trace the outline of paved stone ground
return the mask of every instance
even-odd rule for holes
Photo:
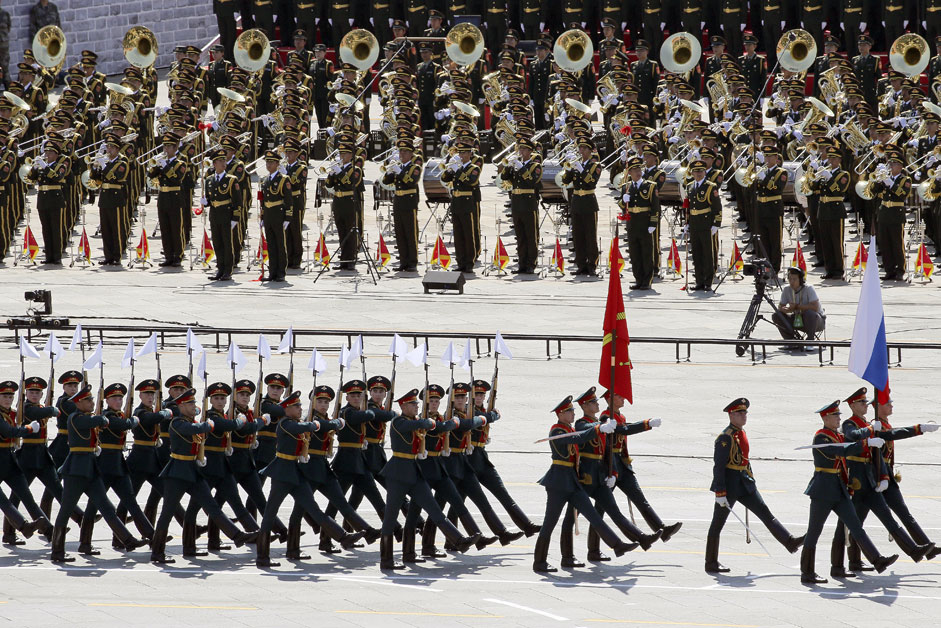
[[[419,626],[450,625],[589,626],[603,624],[671,626],[839,626],[932,625],[939,608],[941,573],[936,565],[901,560],[882,576],[868,575],[856,582],[808,588],[799,583],[798,556],[788,555],[758,523],[755,541],[747,545],[740,524],[730,519],[723,537],[722,560],[734,570],[729,576],[713,577],[702,572],[704,539],[712,508],[710,485],[712,439],[726,424],[721,409],[730,398],[745,394],[753,403],[748,431],[759,485],[772,510],[797,535],[806,527],[808,500],[802,493],[812,472],[809,453],[794,448],[808,443],[819,424],[813,411],[827,401],[850,394],[861,382],[846,371],[847,350],[837,349],[833,365],[819,366],[815,355],[791,355],[776,349],[774,329],[762,323],[753,337],[769,339],[767,365],[736,357],[731,347],[693,347],[691,362],[676,364],[673,346],[642,343],[644,337],[735,338],[754,288],[748,279],[725,282],[716,295],[686,295],[674,279],[656,283],[653,294],[626,293],[628,322],[631,333],[635,403],[628,411],[630,418],[663,417],[663,427],[631,438],[636,471],[653,505],[666,521],[683,520],[683,530],[669,542],[598,565],[542,577],[530,571],[534,539],[420,565],[392,576],[379,572],[376,545],[332,558],[319,555],[312,532],[302,538],[310,560],[257,571],[250,549],[234,550],[191,561],[180,558],[179,531],[168,549],[179,561],[163,570],[149,564],[146,550],[123,557],[110,549],[108,529],[100,524],[95,539],[103,555],[59,568],[47,562],[47,546],[34,538],[21,548],[0,547],[4,586],[0,602],[1,618],[29,626],[174,622],[178,625],[240,625]],[[252,282],[258,270],[240,273],[230,285],[213,284],[199,271],[3,268],[2,318],[24,313],[23,290],[52,289],[55,313],[81,323],[139,324],[138,348],[153,324],[349,330],[446,332],[460,345],[466,332],[599,335],[607,283],[571,278],[530,280],[478,276],[468,282],[464,295],[423,295],[419,277],[385,274],[375,287],[364,275],[328,273],[315,285],[310,274],[293,276],[284,288]],[[563,343],[561,359],[547,360],[544,341],[510,341],[515,360],[500,360],[502,420],[493,428],[492,456],[515,498],[537,522],[543,517],[544,491],[535,483],[549,465],[545,445],[533,444],[549,429],[551,409],[564,394],[578,394],[597,380],[598,344]],[[936,351],[903,351],[901,365],[890,370],[897,426],[934,419],[941,394],[933,384],[941,356]],[[940,537],[941,493],[935,488],[937,435],[900,442],[898,455],[908,504],[931,537]],[[935,313],[941,300],[935,286],[893,284],[883,288],[889,341],[934,342],[941,340]],[[850,338],[860,284],[823,283],[811,275],[828,314],[828,340]],[[297,385],[307,390],[312,381],[304,369],[313,343],[326,355],[330,367],[321,381],[336,385],[336,359],[341,337],[300,340],[296,364]],[[389,372],[388,338],[366,340],[368,372]],[[210,335],[202,334],[211,378],[227,380],[224,339],[218,352]],[[492,248],[500,202],[492,185],[484,190],[484,232]],[[19,376],[12,332],[3,332],[0,343],[0,369],[6,378]],[[128,379],[119,366],[126,335],[106,344],[106,379]],[[187,367],[181,347],[168,346],[163,357],[164,376]],[[255,332],[236,337],[250,363],[240,375],[255,378]],[[446,383],[447,369],[437,361],[447,340],[431,340],[432,380]],[[406,364],[398,369],[398,389],[423,385],[423,372]],[[896,551],[885,532],[870,522],[872,537],[884,554]],[[826,573],[830,525],[818,553],[818,571]],[[490,378],[494,361],[481,355],[474,375]],[[288,356],[275,356],[265,370],[288,370]],[[154,375],[154,363],[145,357],[138,366],[137,377]],[[57,372],[81,365],[74,353],[57,363]],[[48,362],[32,359],[28,372],[47,375]],[[312,243],[317,236],[316,210],[307,212]],[[585,519],[575,550],[585,557]],[[375,241],[375,218],[367,211],[370,240]],[[725,226],[721,235],[728,253],[732,230]],[[77,530],[71,530],[68,549],[75,551]],[[558,564],[558,544],[554,541],[550,559]],[[275,543],[272,556],[280,558],[284,549]]]

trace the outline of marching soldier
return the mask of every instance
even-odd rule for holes
[[[459,271],[472,274],[478,253],[474,240],[477,207],[480,200],[479,180],[482,168],[472,159],[473,144],[468,139],[460,139],[455,143],[459,153],[450,159],[441,173],[441,181],[450,188],[451,198],[451,214],[454,232],[454,241]]]
[[[876,216],[877,236],[884,272],[883,280],[902,280],[905,270],[904,229],[906,218],[905,206],[912,184],[910,177],[904,171],[904,156],[898,149],[889,149],[887,153],[887,160],[890,170],[888,175],[874,184],[874,195],[881,200]]]
[[[695,160],[688,166],[694,180],[687,185],[687,197],[689,201],[688,223],[684,229],[688,231],[695,272],[695,286],[692,290],[707,290],[711,288],[715,270],[715,263],[713,253],[713,235],[717,234],[721,221],[721,207],[718,188],[715,184],[705,179],[706,163],[701,160]]]
[[[763,522],[774,537],[793,555],[801,546],[805,537],[794,537],[771,512],[758,490],[749,458],[750,452],[749,442],[744,430],[750,401],[745,398],[739,398],[729,403],[722,411],[728,413],[730,425],[715,439],[713,478],[710,490],[715,493],[715,503],[712,520],[707,536],[705,556],[705,572],[710,573],[726,573],[731,570],[718,562],[720,534],[730,513],[736,502],[740,502]]]
[[[590,137],[582,137],[576,140],[579,158],[563,171],[562,180],[564,184],[572,184],[572,188],[569,208],[572,222],[572,234],[574,243],[576,275],[596,276],[596,267],[599,254],[597,240],[597,223],[598,203],[595,194],[595,189],[603,171],[594,155],[594,146]]]
[[[899,558],[897,554],[886,557],[881,555],[863,528],[851,501],[845,457],[859,455],[864,444],[880,448],[885,442],[881,437],[872,436],[852,443],[846,443],[840,428],[839,399],[817,410],[823,421],[823,427],[816,432],[813,444],[822,446],[812,449],[814,464],[814,474],[805,492],[811,499],[808,528],[805,536],[801,558],[801,582],[809,584],[820,584],[828,582],[814,572],[816,545],[826,520],[831,512],[835,512],[878,572],[882,573]]]
[[[622,187],[622,202],[618,204],[625,210],[623,215],[627,222],[629,252],[635,283],[629,287],[633,290],[650,290],[656,266],[655,250],[659,247],[655,239],[660,220],[660,207],[656,183],[642,178],[643,164],[640,158],[633,157],[628,160],[627,168],[629,176]]]
[[[776,147],[766,146],[761,149],[766,165],[755,178],[756,209],[755,216],[755,235],[759,236],[771,263],[777,273],[780,269],[782,256],[783,218],[784,209],[782,193],[788,180],[788,174],[778,163],[780,156]],[[755,250],[761,256],[760,248]]]
[[[262,280],[281,282],[286,280],[287,256],[286,235],[294,210],[291,184],[287,176],[280,169],[281,156],[275,151],[270,150],[265,153],[265,163],[268,174],[262,181],[260,186],[262,197],[262,219],[269,252],[269,261],[268,276]]]
[[[209,278],[211,280],[231,281],[235,262],[235,252],[233,242],[233,235],[241,215],[242,194],[235,176],[227,173],[225,169],[227,157],[225,149],[219,148],[212,153],[213,171],[209,172],[204,179],[205,189],[202,204],[204,208],[209,208],[209,217],[214,250],[217,262],[217,273]]]
[[[398,163],[393,163],[384,174],[383,181],[386,185],[395,184],[395,196],[393,200],[393,213],[396,243],[399,259],[399,263],[395,270],[399,272],[417,272],[418,256],[418,224],[417,220],[419,193],[418,186],[421,180],[422,162],[414,158],[413,148],[414,142],[407,138],[400,138],[396,143],[399,156]]]
[[[333,165],[326,179],[326,186],[334,190],[331,208],[340,241],[340,270],[355,270],[364,231],[362,201],[360,189],[363,179],[363,168],[352,160],[354,148],[352,138],[341,138],[338,150],[340,162]]]
[[[184,215],[189,214],[189,203],[187,191],[193,182],[188,160],[178,153],[179,143],[179,136],[169,132],[162,136],[163,153],[158,157],[154,166],[150,169],[148,176],[159,180],[159,192],[157,202],[158,218],[165,261],[159,264],[163,267],[181,267],[188,235],[184,233]]]
[[[517,154],[501,172],[501,179],[510,183],[512,187],[510,191],[510,206],[517,243],[517,251],[519,264],[516,274],[533,274],[536,269],[538,254],[538,205],[541,186],[542,168],[541,160],[533,155],[536,146],[530,138],[522,137],[517,142]]]

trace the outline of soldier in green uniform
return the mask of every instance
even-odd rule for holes
[[[220,44],[214,44],[211,50],[211,59],[208,70],[208,84],[207,86],[209,99],[213,106],[214,110],[218,109],[221,99],[218,88],[228,88],[230,81],[230,75],[233,63],[224,58],[225,48]]]
[[[635,48],[638,59],[629,65],[633,76],[634,84],[638,91],[638,101],[649,108],[653,108],[653,101],[660,78],[660,65],[655,61],[648,58],[650,44],[646,39],[641,39],[636,42]]]
[[[159,192],[157,202],[157,207],[164,258],[161,267],[181,267],[187,238],[184,232],[184,215],[189,212],[189,201],[187,191],[193,182],[188,160],[178,153],[180,137],[170,131],[162,136],[163,152],[148,173],[149,177],[159,179]]]
[[[300,159],[302,145],[298,140],[289,136],[283,143],[286,164],[284,167],[290,183],[293,202],[293,213],[286,233],[288,269],[300,269],[304,250],[302,236],[304,215],[306,204],[306,188],[308,173],[308,167],[305,159]]]
[[[710,490],[716,494],[712,521],[707,536],[705,556],[705,572],[710,573],[728,573],[730,569],[720,564],[718,558],[720,535],[731,510],[736,502],[740,502],[763,522],[774,537],[791,553],[795,553],[804,541],[804,537],[794,537],[771,512],[758,490],[749,459],[750,445],[744,429],[750,404],[747,398],[738,398],[729,403],[722,411],[728,413],[729,424],[715,440],[713,478]]]
[[[188,493],[192,499],[238,547],[256,540],[257,532],[242,531],[228,518],[214,498],[206,481],[198,472],[197,457],[206,434],[214,430],[214,423],[210,418],[198,424],[195,420],[199,412],[195,401],[196,390],[190,389],[174,399],[177,413],[169,424],[170,460],[161,473],[164,483],[164,504],[156,524],[154,536],[151,545],[151,562],[162,564],[175,562],[165,552],[169,524],[184,494]]]
[[[279,373],[272,373],[265,376],[263,381],[266,386],[265,395],[262,399],[260,409],[263,416],[268,415],[271,425],[263,430],[259,430],[256,435],[257,447],[252,449],[253,457],[258,467],[262,468],[275,459],[276,440],[277,436],[276,431],[277,423],[284,414],[283,408],[280,404],[285,390],[289,384],[287,377]],[[252,391],[254,393],[254,384],[251,385]]]
[[[239,190],[238,194],[236,226],[232,230],[233,267],[240,265],[248,223],[248,219],[253,199],[251,193],[251,180],[246,171],[245,164],[239,155],[244,146],[232,135],[225,135],[219,143],[226,153],[225,173],[234,177]]]
[[[43,263],[61,265],[64,245],[62,238],[62,225],[66,217],[65,199],[66,195],[65,187],[70,168],[69,158],[61,154],[61,147],[57,140],[62,138],[58,134],[42,142],[43,156],[34,161],[28,176],[29,181],[36,184],[38,191],[36,204],[42,231],[45,258]],[[105,221],[101,220],[103,229]]]
[[[885,274],[882,280],[902,280],[905,270],[904,228],[906,220],[906,200],[911,192],[912,180],[904,170],[904,157],[901,151],[894,149],[887,151],[887,160],[890,170],[888,175],[875,183],[873,191],[875,197],[881,199],[876,216],[877,240]]]
[[[755,97],[760,99],[764,96],[768,73],[768,68],[766,58],[755,53],[758,42],[758,38],[750,31],[745,31],[743,42],[745,53],[738,58],[745,81],[745,85]]]
[[[74,558],[65,556],[66,525],[81,496],[86,493],[90,503],[100,511],[125,551],[132,551],[147,544],[147,541],[133,537],[118,517],[109,499],[99,471],[95,453],[99,450],[99,429],[109,426],[109,420],[106,416],[92,414],[95,405],[90,386],[85,386],[70,399],[76,408],[68,420],[69,453],[60,470],[64,485],[62,502],[52,534],[52,547],[51,560],[55,563],[72,562]]]
[[[326,45],[317,43],[314,47],[314,59],[310,65],[308,71],[313,80],[313,91],[314,109],[318,124],[322,129],[326,126],[329,89],[327,85],[334,80],[335,74],[333,62],[325,57]]]
[[[577,139],[577,147],[580,158],[563,171],[562,179],[563,183],[572,185],[569,209],[572,223],[572,234],[575,252],[575,275],[595,276],[598,257],[597,228],[598,203],[595,194],[595,189],[602,173],[602,168],[594,155],[594,146],[589,136]]]
[[[76,409],[69,399],[77,392],[84,379],[81,371],[71,370],[63,373],[58,377],[58,382],[62,387],[62,393],[58,398],[55,405],[59,410],[56,420],[57,433],[53,440],[49,445],[48,450],[52,458],[55,470],[60,467],[68,453],[67,428],[67,417]],[[48,493],[44,492],[42,503],[44,512],[48,512],[48,504],[51,504],[51,497]]]
[[[383,183],[395,186],[395,196],[393,200],[393,213],[396,243],[399,261],[395,271],[416,272],[418,261],[418,224],[417,219],[419,195],[418,187],[422,177],[422,161],[413,157],[414,141],[407,137],[400,137],[395,144],[399,155],[398,162],[388,168],[383,177]]]
[[[815,433],[813,444],[822,446],[812,449],[814,464],[814,474],[805,492],[811,499],[808,528],[805,536],[801,558],[801,582],[809,584],[827,583],[827,580],[817,575],[814,568],[816,545],[826,520],[831,512],[836,513],[877,571],[881,573],[898,559],[898,554],[887,557],[881,555],[863,528],[852,503],[845,457],[860,453],[864,444],[879,448],[885,441],[880,437],[871,436],[853,443],[846,443],[840,427],[839,399],[817,410],[823,421],[823,427]]]
[[[510,191],[510,207],[517,244],[517,252],[519,264],[516,274],[530,274],[535,272],[538,255],[538,213],[539,193],[541,188],[542,166],[541,159],[534,157],[535,143],[529,138],[523,137],[517,140],[517,154],[500,172],[501,179],[510,183],[512,187]]]
[[[469,140],[459,139],[455,144],[458,150],[458,155],[451,158],[441,172],[441,181],[450,188],[451,202],[451,215],[454,233],[454,242],[458,271],[472,274],[478,253],[474,239],[477,207],[481,197],[479,183],[481,168],[472,157],[473,153],[473,145]]]
[[[421,126],[423,130],[431,130],[435,128],[435,94],[439,85],[438,75],[442,70],[439,62],[434,59],[433,50],[427,43],[422,43],[419,48],[422,60],[418,65],[415,75],[417,83],[418,95],[418,105],[421,117]]]
[[[538,481],[547,491],[547,504],[542,526],[535,545],[533,570],[538,573],[550,573],[558,570],[547,563],[549,545],[552,532],[564,508],[570,506],[586,517],[601,537],[619,556],[636,548],[639,544],[623,542],[604,521],[593,505],[579,480],[580,458],[579,446],[602,435],[614,434],[616,426],[614,421],[599,422],[581,432],[573,429],[574,415],[572,396],[568,396],[553,409],[558,420],[549,431],[550,445],[552,464],[549,471]]]
[[[338,148],[340,162],[333,165],[326,179],[326,186],[334,190],[331,209],[341,243],[339,270],[354,270],[359,254],[360,245],[363,235],[363,214],[360,186],[363,180],[363,168],[352,160],[354,148],[352,142],[341,136]]]
[[[278,510],[286,497],[290,495],[296,504],[320,526],[322,538],[328,535],[340,542],[345,549],[350,549],[364,536],[362,532],[348,533],[331,517],[325,515],[316,503],[310,483],[302,475],[299,463],[303,456],[309,456],[309,441],[312,433],[321,429],[319,420],[301,421],[302,413],[299,391],[295,391],[280,403],[284,414],[276,427],[276,454],[273,460],[259,472],[262,476],[271,479],[271,487],[256,544],[256,566],[261,568],[279,565],[269,559],[270,533],[277,517]]]
[[[209,278],[212,280],[229,281],[235,266],[234,232],[238,225],[242,212],[241,208],[242,196],[238,182],[234,176],[226,172],[226,151],[220,148],[212,153],[213,171],[207,173],[204,179],[205,189],[202,205],[209,208],[209,218],[213,243],[217,264],[217,273]]]
[[[550,52],[550,43],[545,40],[539,40],[536,45],[536,57],[530,62],[530,70],[529,93],[533,108],[534,127],[537,132],[552,126],[548,118],[547,103],[549,97],[549,84],[553,71],[552,67],[553,61]]]
[[[713,235],[717,234],[721,221],[721,207],[718,189],[715,184],[705,179],[706,163],[701,160],[694,160],[688,167],[693,179],[687,186],[687,197],[689,202],[687,226],[695,273],[695,290],[706,290],[711,288],[715,270],[713,250]]]
[[[755,191],[756,205],[754,234],[758,236],[776,273],[780,270],[782,253],[783,219],[784,207],[782,194],[788,179],[788,174],[779,164],[780,155],[775,146],[765,146],[761,150],[765,160],[765,166],[755,178]],[[760,249],[756,249],[761,257]]]
[[[649,290],[656,269],[655,250],[657,246],[655,239],[660,220],[660,207],[656,183],[642,178],[643,164],[641,158],[631,157],[627,164],[628,176],[622,186],[621,206],[623,211],[622,215],[627,222],[629,252],[632,270],[636,282],[630,286],[632,290]]]
[[[265,163],[268,174],[262,179],[260,186],[262,197],[261,201],[262,213],[261,217],[263,222],[269,255],[268,275],[263,280],[285,282],[287,263],[287,254],[286,235],[294,210],[291,184],[287,176],[280,168],[280,156],[276,151],[270,150],[265,153]]]
[[[458,530],[447,518],[436,501],[427,482],[424,478],[418,464],[418,459],[426,457],[425,441],[426,431],[436,429],[436,420],[418,417],[418,391],[414,388],[395,401],[400,405],[401,414],[394,417],[389,425],[390,445],[392,456],[381,472],[386,481],[387,497],[383,519],[380,552],[380,569],[398,569],[403,567],[393,560],[393,534],[397,526],[397,517],[407,495],[411,500],[412,508],[419,508],[427,512],[430,520],[425,527],[433,524],[439,527],[456,551],[463,553],[480,539],[479,532],[470,536],[462,536]]]

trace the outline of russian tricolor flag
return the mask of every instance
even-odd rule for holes
[[[873,385],[878,394],[878,401],[883,404],[889,400],[889,386],[888,357],[883,305],[878,265],[874,263],[866,265],[856,316],[850,350],[848,370]],[[876,254],[876,242],[874,236],[871,240],[870,255]]]

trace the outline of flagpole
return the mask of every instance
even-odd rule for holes
[[[614,397],[616,389],[616,362],[617,332],[617,325],[616,321],[611,330],[611,347],[610,370],[609,403],[610,413],[609,420],[616,421],[615,415],[617,411],[615,407]],[[605,455],[607,456],[608,468],[608,476],[614,475],[614,449],[613,445],[614,437],[614,432],[606,436]]]
[[[50,370],[45,405],[50,407],[53,403],[54,391],[54,360],[55,356],[50,345]]]
[[[158,351],[155,346],[155,355],[157,370],[157,377],[158,387],[154,405],[156,413],[162,409],[162,388],[163,384],[162,373],[159,350]]]

